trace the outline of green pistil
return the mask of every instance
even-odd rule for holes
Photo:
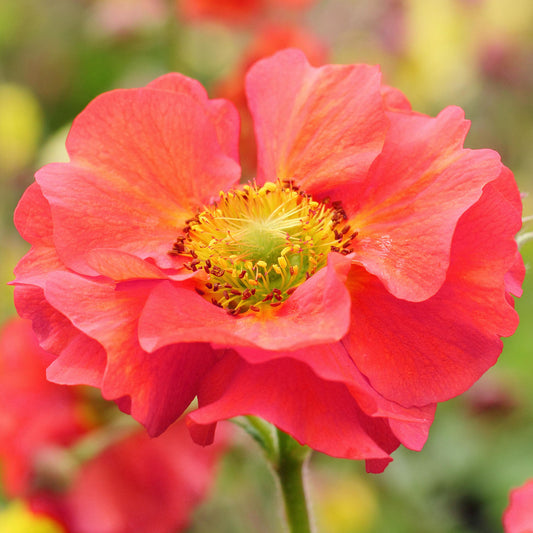
[[[327,264],[327,256],[332,251],[346,255],[351,252],[351,243],[357,234],[346,223],[346,216],[339,203],[318,202],[289,183],[279,181],[275,183],[267,182],[261,188],[254,184],[246,185],[242,189],[220,194],[220,200],[186,222],[183,233],[176,241],[170,254],[190,257],[184,267],[198,273],[197,292],[216,305],[225,309],[232,314],[255,312],[277,307],[295,291],[298,286]]]

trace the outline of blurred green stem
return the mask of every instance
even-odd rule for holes
[[[253,416],[245,416],[232,420],[238,425],[244,429],[261,447],[267,460],[270,464],[279,481],[285,509],[289,533],[312,533],[313,531],[309,514],[309,509],[305,491],[305,482],[304,475],[311,449],[300,444],[286,433],[276,428],[261,418]]]
[[[310,453],[310,449],[301,445],[284,432],[277,430],[279,448],[278,463],[274,465],[274,469],[278,476],[282,492],[289,529],[290,533],[311,533],[312,530],[308,504],[305,492],[305,486],[304,473]]]

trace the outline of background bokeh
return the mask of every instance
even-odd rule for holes
[[[11,280],[13,268],[27,247],[13,228],[12,217],[17,200],[32,180],[34,171],[47,162],[65,159],[64,140],[70,123],[92,98],[112,88],[141,86],[167,71],[178,71],[200,80],[212,94],[237,95],[245,62],[284,43],[301,44],[316,61],[381,63],[385,81],[403,90],[416,110],[433,115],[449,104],[460,105],[473,124],[466,144],[473,148],[492,148],[501,153],[504,163],[513,170],[524,197],[524,215],[533,215],[533,1],[525,0],[317,0],[304,10],[274,8],[249,20],[232,21],[185,16],[178,2],[161,0],[0,0],[0,320],[13,316]],[[314,454],[309,473],[313,511],[320,530],[329,533],[494,533],[502,531],[501,516],[508,500],[508,491],[533,476],[533,274],[528,268],[522,297],[516,304],[522,321],[515,336],[507,340],[500,361],[465,395],[440,406],[425,449],[417,454],[400,448],[384,475],[366,475],[362,464]],[[242,434],[222,461],[211,497],[197,511],[189,533],[217,531],[221,533],[268,532],[281,530],[275,483],[253,442]],[[7,533],[38,531],[36,524],[25,526],[23,512],[12,507],[0,512]],[[266,25],[298,28],[299,38],[266,37],[258,43]],[[527,266],[533,262],[533,243],[527,241],[521,249]],[[533,232],[533,222],[528,222],[522,233]],[[42,532],[54,531],[53,525],[44,524]],[[0,497],[0,509],[8,504]]]

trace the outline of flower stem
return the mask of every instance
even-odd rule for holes
[[[309,449],[300,445],[291,437],[278,429],[279,454],[277,463],[274,467],[279,479],[284,502],[289,529],[290,533],[311,533],[312,531],[307,499],[306,498],[304,480],[304,472],[310,452]]]
[[[301,445],[289,435],[273,426],[261,418],[252,416],[245,416],[232,420],[238,425],[244,429],[261,447],[267,460],[271,465],[279,481],[285,509],[289,533],[313,533],[306,496],[304,475],[311,449]]]

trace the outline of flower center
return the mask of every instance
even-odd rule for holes
[[[182,235],[178,237],[170,253],[191,258],[184,266],[198,274],[198,293],[216,305],[225,309],[232,314],[255,312],[278,306],[294,292],[298,286],[327,264],[327,256],[332,251],[346,255],[352,251],[350,246],[357,233],[352,231],[346,221],[346,215],[339,202],[316,201],[289,182],[266,182],[261,188],[254,183],[226,193],[221,192],[219,201],[187,221]]]

